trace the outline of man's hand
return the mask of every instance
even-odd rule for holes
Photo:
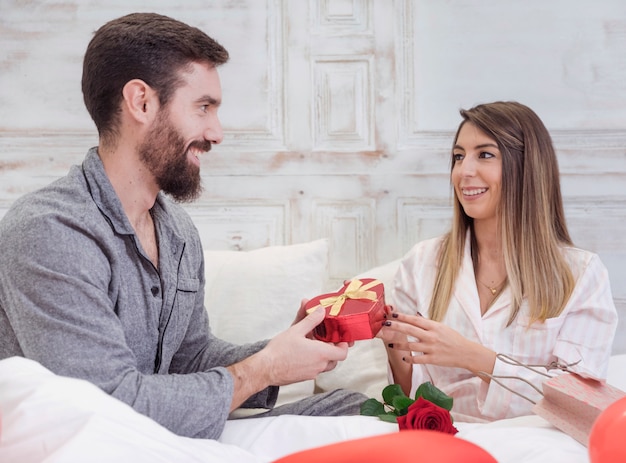
[[[318,308],[310,314],[284,332],[280,333],[270,341],[264,350],[266,355],[269,355],[272,360],[270,385],[283,385],[314,378],[320,373],[334,368],[338,362],[346,358],[348,350],[348,343],[342,343],[333,344],[307,338],[313,329],[323,321],[326,309]]]
[[[235,409],[251,396],[271,385],[278,386],[285,385],[301,381],[313,379],[321,372],[332,370],[338,363],[346,358],[349,346],[347,342],[334,344],[311,339],[308,336],[316,326],[320,324],[324,318],[326,311],[322,308],[318,308],[269,341],[265,348],[246,359],[228,367],[234,381],[234,392],[231,410]],[[299,310],[303,311],[303,304]]]
[[[303,299],[294,321],[292,324],[292,326],[298,323],[302,320],[307,317],[305,306],[309,299]],[[315,339],[313,332],[313,328],[306,336],[310,339]],[[347,342],[349,348],[354,345],[354,341]],[[313,327],[314,329],[319,323]],[[318,309],[319,311],[319,306]]]
[[[310,300],[306,299],[302,299],[300,305],[300,306],[296,314],[296,316],[293,322],[292,321],[292,326],[298,323],[304,319],[307,315],[305,305]]]

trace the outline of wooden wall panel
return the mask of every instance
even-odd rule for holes
[[[346,279],[346,275],[353,274],[355,268],[367,269],[374,266],[373,251],[375,247],[375,237],[373,232],[375,200],[362,199],[352,201],[330,200],[314,200],[312,225],[316,231],[316,235],[330,237],[329,263],[330,282],[339,285]]]
[[[367,0],[313,0],[310,2],[312,11],[311,20],[311,28],[313,33],[325,36],[340,35],[348,33],[355,33],[372,32],[371,27],[372,22],[371,18],[372,2]]]
[[[70,0],[62,2],[3,2],[0,17],[0,149],[0,217],[20,195],[47,184],[81,162],[88,148],[98,143],[95,130],[83,106],[80,85],[82,55],[93,31],[108,20],[132,11],[156,10],[200,27],[225,45],[232,57],[220,70],[224,100],[220,112],[226,140],[201,159],[205,192],[195,204],[186,205],[209,248],[247,250],[269,245],[296,243],[328,236],[331,243],[331,284],[402,256],[416,242],[439,233],[447,227],[450,212],[449,155],[460,108],[495,99],[516,99],[534,108],[550,128],[559,157],[568,220],[577,244],[600,254],[610,271],[616,302],[626,321],[626,238],[626,190],[626,59],[626,3],[621,0],[529,0],[524,2],[399,0],[253,0],[175,1],[117,0],[101,3]],[[622,321],[615,349],[626,353],[626,327]]]
[[[400,198],[398,201],[398,235],[402,240],[402,248],[404,252],[408,252],[416,243],[422,240],[432,238],[441,235],[449,230],[451,222],[452,209],[449,201],[434,201],[422,200],[412,197],[410,198]]]
[[[282,202],[254,200],[222,200],[218,201],[207,201],[200,206],[190,205],[186,207],[198,228],[204,249],[217,249],[239,251],[247,251],[273,245],[282,245],[290,242],[290,229],[287,222],[289,215],[289,204],[286,200]]]
[[[456,124],[458,108],[498,99],[518,100],[538,110],[550,129],[609,129],[624,130],[623,122],[626,118],[626,65],[623,52],[626,46],[626,5],[620,1],[562,0],[526,0],[522,2],[504,2],[500,0],[436,2],[425,0],[403,0],[396,3],[406,48],[400,55],[407,87],[429,91],[410,92],[405,101],[412,109],[408,129],[409,133],[448,129]]]
[[[368,57],[349,59],[340,56],[319,58],[314,64],[316,97],[315,106],[315,134],[314,149],[325,151],[370,151],[374,150],[373,139],[375,131],[373,124],[373,112],[371,65]]]

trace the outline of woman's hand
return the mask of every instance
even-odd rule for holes
[[[403,351],[403,361],[412,364],[429,364],[441,366],[463,368],[476,373],[481,372],[492,373],[497,354],[481,344],[469,340],[453,329],[442,323],[427,319],[419,315],[409,315],[393,312],[383,327],[384,333],[380,336],[384,339],[393,339],[392,350]],[[406,336],[416,338],[411,342]],[[404,341],[400,340],[404,336]]]
[[[405,345],[408,341],[406,334],[398,330],[394,329],[387,329],[387,324],[389,321],[394,319],[394,310],[392,306],[388,305],[385,308],[385,313],[386,321],[383,322],[383,326],[381,330],[377,333],[376,337],[380,339],[384,342],[386,347],[391,347],[396,344],[400,344]]]
[[[407,396],[411,393],[412,365],[402,359],[406,356],[410,356],[410,352],[404,352],[403,350],[395,349],[394,346],[407,345],[408,341],[406,334],[389,327],[391,324],[390,320],[394,318],[394,310],[391,305],[385,306],[386,318],[381,329],[375,336],[383,341],[386,349],[389,365],[393,379],[392,382],[400,385]]]

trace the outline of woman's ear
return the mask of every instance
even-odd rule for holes
[[[126,113],[140,124],[149,124],[158,111],[159,105],[158,98],[155,91],[147,84],[143,80],[137,79],[133,79],[126,83],[122,91],[123,96],[122,109]]]

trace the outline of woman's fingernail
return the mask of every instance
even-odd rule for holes
[[[383,321],[383,326],[391,326],[391,322],[389,321],[385,321],[384,323]]]
[[[417,316],[423,317],[423,316],[418,310],[416,313]]]
[[[393,348],[394,344],[393,343],[389,343],[388,346],[389,348]]]
[[[392,316],[394,318],[398,318],[399,314],[398,316],[398,313],[393,313]]]

